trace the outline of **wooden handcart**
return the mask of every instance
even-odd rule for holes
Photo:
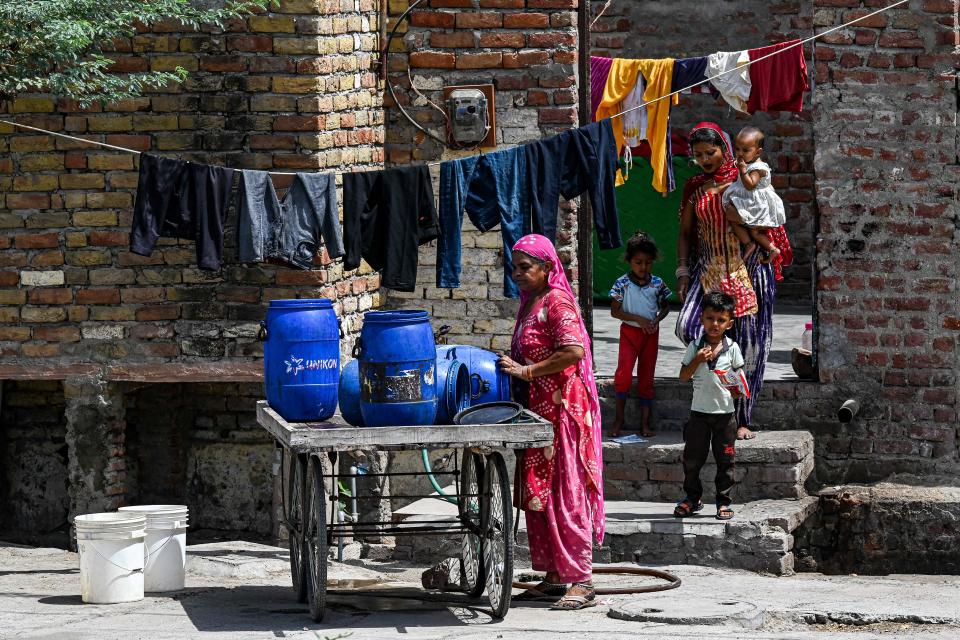
[[[311,616],[318,623],[325,616],[328,551],[340,540],[367,535],[389,536],[406,535],[462,535],[462,575],[466,594],[477,599],[486,591],[493,616],[501,619],[510,607],[513,572],[513,509],[509,475],[503,455],[495,449],[519,449],[549,446],[553,440],[553,425],[531,412],[525,412],[525,422],[514,424],[444,425],[356,428],[345,423],[338,415],[323,423],[287,423],[263,401],[257,404],[257,419],[283,449],[285,474],[282,495],[284,521],[289,533],[291,571],[294,590],[300,602],[308,602]],[[458,506],[458,520],[402,522],[342,522],[336,515],[340,498],[338,490],[340,480],[354,478],[356,474],[338,472],[337,456],[343,452],[436,449],[462,449],[453,471],[433,473],[453,477]],[[417,473],[367,474],[363,477],[426,475]],[[332,472],[326,474],[320,456],[330,459]],[[333,490],[328,497],[326,488],[328,479]],[[440,497],[435,494],[403,497]]]

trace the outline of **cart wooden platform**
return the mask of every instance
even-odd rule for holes
[[[370,535],[462,535],[462,573],[466,593],[477,599],[486,591],[494,617],[503,617],[510,607],[513,570],[513,507],[507,467],[499,448],[518,449],[544,447],[553,442],[553,425],[528,410],[521,424],[441,425],[356,428],[344,423],[339,415],[320,423],[288,423],[263,401],[257,404],[257,419],[284,450],[284,469],[290,469],[283,480],[283,518],[289,534],[291,571],[295,594],[300,602],[308,602],[312,619],[319,622],[325,615],[327,566],[330,548],[343,538]],[[453,477],[458,507],[458,522],[343,522],[334,517],[339,507],[339,480],[356,478],[358,474],[338,472],[337,456],[343,452],[362,450],[407,450],[451,448],[463,450],[454,470],[433,474]],[[328,456],[333,473],[324,473],[320,456]],[[364,477],[400,475],[427,475],[423,473],[364,474]],[[327,496],[327,480],[334,490]],[[403,497],[439,497],[435,495]]]

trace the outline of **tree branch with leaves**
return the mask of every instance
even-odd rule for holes
[[[111,53],[115,40],[136,35],[138,24],[148,28],[162,21],[178,21],[187,29],[197,29],[204,24],[212,24],[222,28],[224,22],[273,5],[276,0],[227,0],[214,7],[203,7],[195,0],[0,0],[0,100],[10,100],[27,92],[43,92],[75,100],[85,107],[94,102],[114,102],[142,95],[145,88],[158,88],[185,81],[188,71],[179,66],[173,71],[152,71],[119,74],[109,71],[114,62]]]

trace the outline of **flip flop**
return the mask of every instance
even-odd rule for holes
[[[589,590],[586,595],[566,594],[549,608],[552,610],[574,611],[596,606],[597,604],[595,589],[592,584],[574,583],[574,586],[579,586]]]
[[[733,510],[729,506],[725,505],[721,505],[717,507],[716,520],[729,520],[733,518],[735,514]]]
[[[543,602],[555,602],[563,598],[567,589],[567,585],[560,583],[552,583],[542,580],[539,584],[512,598],[512,601]]]

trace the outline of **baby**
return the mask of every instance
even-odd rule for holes
[[[769,257],[763,261],[771,260],[781,252],[768,238],[767,229],[782,226],[785,221],[785,212],[783,203],[772,187],[770,167],[761,159],[765,137],[760,130],[752,126],[746,126],[739,132],[734,143],[734,153],[741,178],[731,185],[723,194],[723,201],[726,217],[741,243],[748,246],[753,240],[766,251]]]

